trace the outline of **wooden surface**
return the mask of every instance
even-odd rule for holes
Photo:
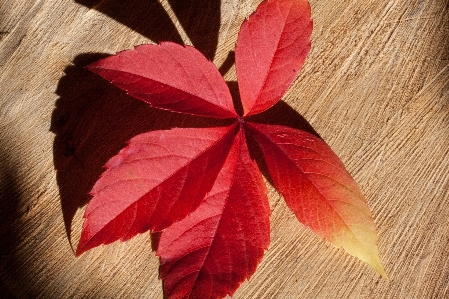
[[[126,243],[117,243],[95,249],[78,258],[74,256],[70,241],[76,248],[82,222],[82,214],[89,199],[88,192],[101,172],[103,164],[122,147],[129,138],[140,132],[177,126],[201,126],[203,121],[153,109],[129,97],[85,70],[83,66],[103,56],[144,43],[168,40],[193,44],[217,65],[229,81],[235,81],[232,52],[240,23],[256,8],[259,1],[241,0],[134,0],[0,0],[0,298],[162,298],[161,282],[158,278],[158,260],[151,248],[150,234],[143,234]],[[449,298],[449,0],[381,0],[371,1],[311,0],[314,27],[312,49],[301,74],[276,111],[278,120],[297,127],[301,114],[343,160],[365,194],[379,233],[379,251],[390,280],[382,279],[368,266],[318,238],[298,222],[272,187],[268,185],[271,208],[271,244],[255,275],[236,292],[235,298]]]

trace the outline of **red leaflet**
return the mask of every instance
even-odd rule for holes
[[[241,26],[235,51],[237,77],[239,84],[239,88],[245,115],[257,114],[269,108],[280,100],[300,71],[310,49],[310,37],[312,30],[312,22],[310,18],[310,6],[307,1],[293,0],[263,1],[255,13]]]
[[[127,50],[96,62],[88,66],[88,69],[100,75],[125,91],[129,94],[148,103],[154,107],[179,112],[219,118],[228,118],[237,116],[234,109],[231,96],[228,88],[215,66],[193,47],[183,46],[169,42],[164,42],[159,45],[144,45],[138,46],[133,50]]]
[[[319,235],[339,247],[343,247],[348,252],[369,264],[381,275],[386,276],[378,256],[378,252],[376,244],[377,240],[374,223],[363,195],[355,182],[345,168],[340,160],[325,142],[309,133],[281,126],[248,123],[248,127],[256,140],[262,151],[275,187],[282,194],[290,208],[295,214],[300,222],[308,226]]]
[[[255,162],[250,158],[243,131],[241,129],[236,138],[234,144],[222,169],[211,191],[206,197],[204,202],[194,213],[163,231],[161,236],[157,253],[161,258],[160,276],[164,281],[164,292],[168,298],[221,298],[227,295],[232,295],[242,281],[248,278],[255,272],[256,268],[269,244],[269,208],[265,185]]]
[[[235,118],[234,124],[228,127],[196,128],[182,128],[165,131],[154,131],[137,136],[130,141],[129,145],[107,163],[105,171],[92,190],[93,197],[84,215],[85,220],[77,254],[99,245],[127,239],[146,231],[162,231],[157,254],[161,259],[160,273],[167,298],[219,298],[233,294],[240,284],[254,273],[269,243],[269,210],[265,187],[257,166],[250,156],[245,135],[252,135],[262,152],[275,186],[299,220],[321,236],[369,264],[382,276],[386,276],[378,256],[375,226],[364,197],[342,163],[325,142],[309,133],[287,127],[252,123],[246,117],[263,111],[274,105],[288,89],[301,68],[310,47],[311,30],[310,7],[306,0],[264,0],[255,13],[242,25],[236,48],[236,68],[244,113],[243,118],[236,115],[226,83],[212,64],[193,48],[167,43],[140,46],[96,62],[88,67],[130,94],[157,107],[169,110],[217,118]]]
[[[101,244],[107,244],[117,240],[126,240],[138,234],[150,230],[157,231],[165,228],[174,222],[180,220],[193,211],[211,188],[232,143],[233,133],[233,127],[217,127],[202,129],[175,129],[167,131],[156,131],[142,134],[133,138],[128,146],[106,164],[107,169],[94,186],[91,192],[93,196],[85,213],[82,236],[77,249],[77,255]]]

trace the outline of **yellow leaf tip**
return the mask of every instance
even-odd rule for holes
[[[372,268],[383,278],[389,280],[389,278],[385,271],[383,266],[377,253],[377,249],[375,253],[375,254],[372,255],[367,258],[368,257],[363,258],[359,256],[357,257],[359,258],[363,261],[365,262]]]

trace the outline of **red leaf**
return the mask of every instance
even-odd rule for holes
[[[138,46],[133,50],[127,50],[98,61],[88,66],[88,69],[100,75],[132,96],[142,100],[157,108],[167,109],[172,111],[218,118],[231,118],[237,116],[234,109],[231,95],[225,82],[212,62],[208,61],[201,53],[191,46],[183,46],[169,42],[164,42],[159,45],[144,45]]]
[[[275,187],[282,194],[291,210],[295,213],[299,221],[308,226],[317,234],[339,247],[343,247],[346,251],[364,261],[374,268],[382,277],[386,275],[379,258],[376,244],[377,236],[374,223],[365,199],[357,185],[345,168],[343,164],[326,143],[313,135],[303,131],[281,126],[247,123],[262,151]]]
[[[254,14],[246,21],[241,26],[235,51],[236,69],[240,93],[245,116],[259,113],[269,108],[280,100],[298,74],[310,49],[310,38],[312,30],[311,12],[309,2],[302,0],[277,0],[275,1],[265,1],[261,3]]]
[[[91,192],[93,196],[85,213],[85,220],[81,237],[77,250],[77,255],[101,244],[107,244],[119,239],[126,240],[138,234],[150,230],[162,230],[174,222],[183,218],[197,207],[206,194],[210,190],[231,146],[234,132],[233,127],[227,127],[176,129],[165,131],[156,131],[139,135],[133,138],[128,146],[106,164],[107,169],[94,186]]]
[[[99,245],[127,239],[149,230],[162,232],[157,253],[161,259],[160,275],[163,280],[165,294],[169,298],[218,298],[233,294],[240,284],[253,274],[269,243],[269,209],[264,182],[255,162],[251,159],[244,134],[252,134],[261,149],[274,184],[298,219],[322,237],[366,262],[382,275],[386,276],[378,256],[374,223],[364,197],[343,164],[324,141],[308,133],[287,127],[249,123],[245,117],[264,111],[279,101],[299,72],[310,48],[310,38],[312,27],[309,3],[304,0],[268,0],[262,2],[255,13],[242,25],[236,48],[236,67],[244,114],[241,118],[235,112],[229,90],[214,65],[193,48],[166,42],[159,45],[143,45],[96,62],[88,67],[130,94],[159,108],[217,118],[235,118],[235,124],[231,126],[199,129],[187,128],[151,132],[139,135],[132,139],[127,147],[107,163],[105,171],[92,190],[93,197],[86,211],[81,239],[78,245],[77,254]]]
[[[197,210],[186,218],[164,230],[161,236],[157,253],[161,258],[160,276],[164,281],[164,292],[167,298],[219,298],[233,294],[242,281],[250,277],[255,271],[257,266],[269,244],[269,208],[265,185],[255,162],[250,158],[244,136],[244,132],[241,129],[236,138],[225,163],[212,189],[208,194],[205,200]]]

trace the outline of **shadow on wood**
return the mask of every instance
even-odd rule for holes
[[[300,115],[297,111],[281,100],[269,109],[261,113],[248,117],[248,121],[267,124],[287,126],[296,129],[305,131],[314,135],[322,139],[321,137],[313,128],[304,117]]]
[[[166,41],[172,41],[180,44],[184,43],[180,35],[165,9],[158,0],[140,0],[132,1],[122,0],[106,1],[76,0],[76,2],[88,7],[95,9],[105,14],[155,42]],[[194,46],[204,54],[209,60],[213,60],[217,48],[221,17],[221,0],[193,0],[189,1],[181,0],[170,0],[169,3],[182,27],[185,32]]]
[[[259,114],[248,117],[248,121],[259,123],[276,125],[280,125],[300,130],[305,131],[321,138],[319,135],[307,121],[307,120],[291,107],[281,100],[271,108]],[[246,135],[251,156],[256,162],[262,173],[269,183],[274,187],[274,184],[270,175],[265,161],[262,152],[251,134]]]
[[[18,184],[17,172],[9,162],[3,163],[0,169],[0,252],[1,260],[0,265],[1,273],[5,275],[9,280],[19,280],[24,275],[18,262],[15,253],[21,239],[27,237],[22,235],[19,226],[18,228],[19,212],[18,213],[21,197],[20,188]],[[15,298],[12,294],[6,282],[3,282],[3,278],[0,278],[0,298]],[[7,157],[6,153],[8,149],[0,147],[0,157]]]

